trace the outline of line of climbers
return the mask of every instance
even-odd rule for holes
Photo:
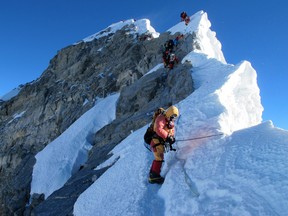
[[[175,64],[176,63],[180,62],[174,52],[174,47],[177,47],[178,44],[180,39],[184,37],[183,33],[182,35],[178,35],[174,40],[172,39],[166,41],[164,45],[164,50],[162,55],[163,63],[165,68],[173,69]],[[190,22],[190,18],[185,11],[180,14],[181,20],[182,21],[184,21],[186,26]]]
[[[178,47],[177,46],[179,42],[179,39],[183,38],[183,34],[182,34],[178,36],[174,39],[175,40],[171,39],[166,41],[164,45],[164,50],[162,56],[163,61],[165,69],[167,67],[171,69],[173,69],[176,62],[177,63],[179,61],[174,52],[174,47]]]
[[[175,139],[174,121],[179,115],[179,111],[177,107],[172,105],[166,111],[162,108],[158,108],[154,113],[153,117],[152,122],[148,128],[144,136],[145,143],[150,144],[150,148],[153,153],[154,157],[150,170],[148,179],[149,183],[153,183],[162,184],[165,179],[160,175],[161,171],[162,164],[164,161],[164,156],[165,148],[167,148],[167,144],[169,145],[170,149],[176,151],[172,147],[176,140]],[[163,55],[162,56],[165,69],[167,67],[173,69],[175,63],[178,63],[178,59],[174,52],[174,47],[177,47],[180,39],[185,36],[182,34],[177,36],[174,40],[171,39],[165,42],[164,47]],[[184,21],[186,26],[190,22],[190,18],[185,11],[180,14],[181,21]]]

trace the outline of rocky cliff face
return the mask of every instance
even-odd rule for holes
[[[109,156],[109,151],[129,134],[131,130],[139,129],[150,121],[152,111],[159,106],[166,107],[170,104],[177,103],[193,92],[193,83],[190,72],[191,64],[179,64],[171,71],[161,68],[153,73],[144,75],[151,69],[162,62],[162,47],[167,39],[177,37],[166,33],[157,38],[148,38],[144,35],[129,34],[129,30],[134,26],[126,26],[116,32],[88,42],[82,42],[66,47],[57,53],[39,79],[25,85],[17,96],[8,101],[0,101],[0,215],[43,215],[48,212],[52,215],[71,215],[74,203],[78,195],[93,183],[105,170],[94,171],[94,168]],[[120,98],[117,105],[117,117],[115,121],[98,131],[91,143],[93,147],[89,155],[89,159],[79,172],[75,173],[63,187],[51,195],[38,205],[39,200],[43,200],[43,197],[34,195],[36,198],[25,211],[25,207],[29,201],[33,166],[35,162],[35,155],[70,126],[78,118],[92,106],[97,98],[105,97],[113,92],[120,92]],[[180,43],[175,51],[180,60],[193,49],[194,40],[192,35],[187,35]]]

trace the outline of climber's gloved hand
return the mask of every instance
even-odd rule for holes
[[[176,141],[174,136],[169,136],[166,138],[166,142],[167,142],[171,145],[175,143],[175,141]]]

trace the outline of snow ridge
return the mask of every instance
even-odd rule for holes
[[[136,34],[140,35],[145,33],[149,33],[151,34],[153,38],[155,38],[159,37],[159,33],[155,31],[155,30],[150,24],[150,20],[146,19],[142,19],[138,20],[137,21],[133,19],[131,19],[124,21],[120,21],[111,25],[105,29],[90,36],[83,39],[81,42],[83,41],[85,42],[89,42],[95,39],[99,39],[99,38],[113,34],[117,31],[127,26],[127,30],[128,28],[130,30],[130,34]]]
[[[210,58],[215,58],[223,63],[226,63],[226,61],[223,54],[221,49],[222,47],[221,43],[217,40],[215,32],[211,31],[210,26],[211,28],[211,24],[208,19],[208,15],[204,11],[200,11],[191,16],[190,19],[191,20],[187,26],[182,22],[179,23],[166,31],[173,35],[178,32],[179,32],[185,35],[188,34],[195,34],[196,36],[196,40],[200,46],[200,50],[194,50],[197,52],[205,54]]]

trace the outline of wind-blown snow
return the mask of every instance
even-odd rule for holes
[[[199,134],[199,129],[205,127],[204,131],[216,129],[228,134],[236,130],[255,125],[261,122],[263,108],[261,104],[260,91],[257,85],[257,79],[256,71],[251,66],[249,62],[244,61],[235,66],[224,64],[215,59],[209,59],[207,55],[191,52],[182,61],[183,63],[187,61],[192,62],[194,66],[192,74],[196,91],[191,95],[192,99],[191,103],[193,105],[188,112],[193,112],[194,124],[198,123],[197,129]],[[201,128],[200,124],[205,124],[201,126]]]
[[[159,37],[159,33],[155,31],[155,30],[150,24],[150,20],[146,19],[142,19],[138,20],[137,21],[133,19],[129,19],[129,20],[122,21],[115,23],[111,25],[105,29],[92,35],[88,37],[83,39],[82,41],[87,42],[91,41],[95,39],[99,39],[99,38],[113,34],[118,30],[119,30],[126,26],[131,30],[130,33],[131,34],[136,34],[140,35],[146,33],[147,33],[151,34],[153,38],[155,38]],[[133,26],[132,28],[130,27]]]
[[[46,198],[52,193],[64,185],[66,181],[70,178],[73,172],[78,170],[81,164],[85,163],[87,159],[87,154],[91,147],[89,142],[90,136],[92,136],[100,129],[115,119],[116,115],[116,103],[120,94],[115,94],[103,99],[99,99],[93,108],[92,108],[83,115],[63,133],[36,155],[36,164],[34,164],[31,187],[31,194],[36,193],[44,193]]]

